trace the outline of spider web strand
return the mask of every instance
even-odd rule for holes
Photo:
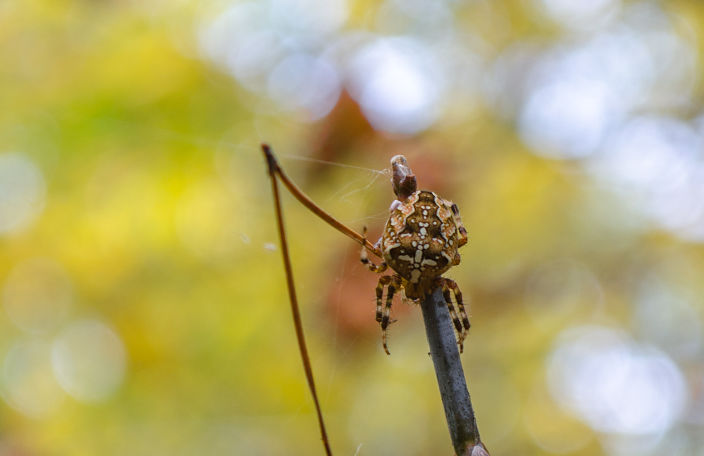
[[[308,157],[296,156],[298,155],[279,154],[279,156],[292,160],[304,161],[308,162],[317,163],[333,166],[358,170],[365,171],[376,174],[381,175],[387,175],[389,174],[388,170],[380,170],[341,163],[331,161],[316,159]]]

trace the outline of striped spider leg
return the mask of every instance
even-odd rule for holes
[[[459,347],[462,354],[463,350],[463,344],[471,325],[463,302],[462,294],[456,282],[448,278],[441,277],[437,279],[436,285],[442,289],[444,298],[448,307],[449,312],[455,328]],[[453,303],[452,296],[456,303],[457,311]]]
[[[379,322],[382,330],[382,342],[384,350],[388,356],[390,354],[387,344],[387,334],[386,330],[389,324],[396,320],[390,320],[390,312],[394,295],[402,286],[401,278],[398,274],[381,276],[376,287],[376,321]],[[366,248],[362,247],[360,254],[360,260],[371,272],[382,273],[386,271],[388,267],[387,263],[383,260],[378,266],[369,260]],[[383,292],[385,288],[387,291],[386,298],[386,302],[382,313]],[[363,230],[363,235],[366,240],[367,230],[365,226]]]

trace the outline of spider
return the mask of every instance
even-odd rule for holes
[[[403,293],[403,297],[417,303],[439,286],[442,290],[456,331],[458,344],[463,352],[463,343],[470,325],[459,288],[453,280],[440,276],[449,268],[460,263],[458,248],[464,246],[468,240],[467,232],[461,221],[457,205],[440,197],[432,191],[416,190],[416,180],[407,165],[405,157],[398,155],[390,159],[394,177],[392,181],[397,200],[393,201],[390,207],[390,215],[381,237],[374,246],[383,256],[383,262],[377,265],[369,260],[366,247],[361,247],[360,260],[371,272],[382,273],[389,267],[397,274],[381,276],[376,287],[376,320],[381,325],[383,349],[389,354],[386,336],[393,296],[399,290]],[[385,304],[382,313],[383,289],[387,289]],[[457,311],[452,302],[451,293],[455,298]],[[362,234],[366,240],[366,226]]]
[[[400,290],[406,299],[419,303],[437,288],[441,289],[453,322],[460,351],[470,325],[459,288],[455,282],[440,275],[461,261],[457,249],[467,243],[467,232],[461,221],[457,206],[430,191],[416,189],[416,180],[403,156],[397,155],[391,159],[393,174],[392,183],[397,199],[391,204],[390,215],[381,238],[374,246],[366,238],[366,226],[361,235],[337,220],[318,206],[299,189],[283,172],[269,146],[262,144],[272,188],[279,236],[296,336],[309,388],[314,402],[323,444],[327,455],[332,455],[315,386],[312,368],[306,346],[296,294],[283,220],[278,184],[279,179],[297,200],[334,228],[362,245],[360,260],[373,272],[382,273],[390,267],[396,274],[381,276],[376,287],[376,320],[381,324],[383,348],[390,355],[386,341],[386,335],[393,296]],[[384,260],[378,265],[370,261],[367,251]],[[383,288],[387,289],[385,305],[382,312]],[[456,306],[451,301],[454,294]]]

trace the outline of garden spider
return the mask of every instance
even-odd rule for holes
[[[454,281],[441,277],[442,273],[460,262],[460,256],[457,250],[467,243],[467,232],[462,224],[457,206],[432,192],[416,189],[416,180],[402,155],[397,155],[391,161],[393,173],[392,183],[397,199],[391,204],[390,215],[382,236],[374,246],[366,238],[366,227],[361,235],[340,222],[320,208],[309,198],[285,175],[268,145],[261,144],[266,158],[271,182],[289,296],[297,338],[307,380],[314,402],[323,443],[327,455],[332,455],[314,382],[312,369],[306,346],[297,299],[288,249],[278,188],[277,177],[301,203],[336,229],[362,245],[360,259],[371,271],[381,273],[390,267],[396,274],[380,277],[376,290],[376,319],[381,325],[384,351],[389,354],[386,341],[386,333],[393,296],[398,291],[402,291],[404,297],[415,302],[423,300],[437,288],[441,289],[455,328],[457,343],[461,349],[470,325],[459,288]],[[367,251],[384,260],[378,266],[370,261]],[[382,312],[383,288],[387,289],[385,305]],[[453,294],[455,298],[457,311],[451,300]],[[479,442],[478,432],[475,441]]]
[[[461,351],[470,323],[464,307],[461,291],[453,280],[441,277],[442,273],[460,262],[459,248],[468,242],[467,232],[461,221],[457,205],[441,198],[433,192],[416,189],[415,177],[408,168],[405,157],[398,155],[390,160],[394,174],[393,187],[398,199],[391,204],[389,217],[382,236],[374,246],[383,254],[383,262],[377,266],[369,260],[366,247],[362,247],[360,259],[372,272],[383,273],[389,266],[396,274],[380,277],[376,290],[376,320],[381,325],[383,346],[386,353],[390,354],[387,346],[386,333],[393,296],[399,290],[404,293],[404,297],[417,303],[436,288],[441,288],[457,334],[457,341]],[[387,289],[385,305],[382,314],[383,288]],[[455,296],[458,312],[452,302],[451,294]],[[365,226],[363,237],[367,238]]]

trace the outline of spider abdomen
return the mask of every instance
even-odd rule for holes
[[[456,205],[429,191],[420,190],[413,193],[404,201],[396,201],[392,204],[390,216],[383,233],[381,246],[384,259],[389,266],[416,289],[424,290],[437,277],[442,274],[453,265],[458,264],[460,259],[457,249],[467,242],[466,231],[462,225]]]

